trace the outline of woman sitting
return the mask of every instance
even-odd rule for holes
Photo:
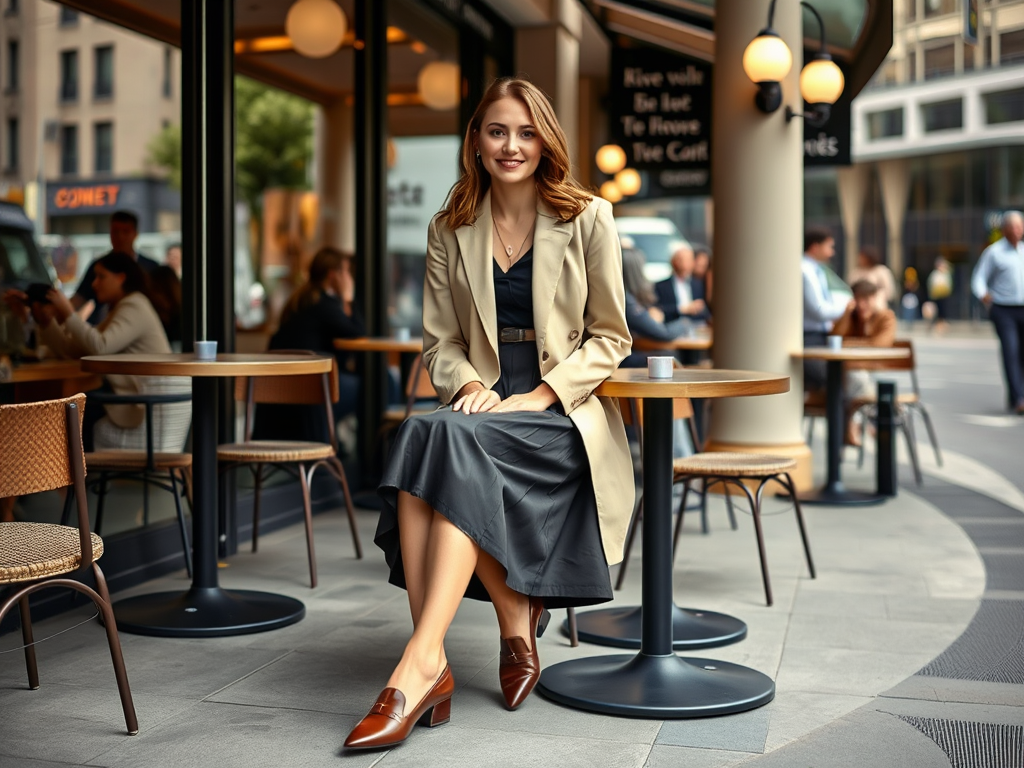
[[[95,278],[92,283],[97,303],[109,305],[109,313],[98,326],[91,326],[77,315],[69,300],[59,290],[53,289],[47,294],[48,304],[34,303],[32,310],[38,325],[38,339],[56,355],[65,358],[79,358],[84,356],[123,353],[170,353],[171,349],[161,321],[146,295],[147,276],[130,255],[120,252],[112,252],[95,261]],[[144,430],[145,411],[143,405],[109,404],[105,408],[90,407],[88,401],[84,415],[83,440],[86,451],[94,450],[93,435],[121,430]],[[143,377],[109,374],[106,378],[107,388],[117,394],[137,394],[143,391]]]
[[[625,291],[625,314],[628,327],[633,339],[646,339],[652,341],[671,341],[685,334],[692,325],[689,317],[681,317],[666,323],[664,319],[664,314],[656,305],[656,294],[653,286],[643,273],[645,259],[643,254],[638,248],[624,247],[622,251],[622,266]],[[646,367],[647,359],[651,352],[633,350],[620,367]]]

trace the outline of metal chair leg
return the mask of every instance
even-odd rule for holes
[[[574,608],[571,607],[567,609],[568,619],[568,624],[570,643],[571,647],[578,647],[579,643],[576,614]]]
[[[795,512],[809,570],[811,579],[816,579],[816,572],[811,553],[809,541],[801,506],[795,489],[795,485],[789,473],[784,473],[779,477],[785,479],[785,485],[793,500]]]
[[[773,599],[769,577],[760,510],[760,503],[763,490],[766,480],[762,479],[756,495],[752,494],[740,477],[733,482],[742,489],[748,499],[753,517],[758,550],[767,605],[773,605]]]
[[[727,511],[732,531],[738,530],[738,526],[734,510],[731,492],[729,488],[729,483],[723,483],[727,506]]]
[[[701,519],[701,532],[705,535],[709,533],[709,528],[707,504],[709,489],[713,483],[709,483],[708,478],[702,478],[702,487],[700,507]]]
[[[353,504],[347,479],[343,464],[336,456],[332,456],[328,461],[328,465],[335,475],[341,484],[345,503],[346,511],[357,559],[362,559],[363,555]]]
[[[677,515],[677,519],[673,536],[672,551],[672,557],[674,561],[683,525],[686,503],[690,489],[691,478],[685,478],[683,485],[683,491],[681,500]],[[704,495],[706,498],[707,487],[707,483],[705,479],[704,484]]]
[[[25,659],[30,690],[37,690],[40,686],[30,612],[29,598],[25,596],[20,599],[19,603]]]
[[[136,735],[139,730],[139,725],[131,694],[114,615],[109,598],[109,593],[104,576],[98,564],[94,562],[93,568],[100,599],[93,599],[102,614],[112,661],[127,728],[129,735]]]
[[[933,423],[927,410],[922,404],[918,403],[913,410],[919,412],[924,422],[936,459],[937,465],[943,467],[943,461],[937,437]]]
[[[96,522],[94,531],[97,535],[101,534],[103,519],[105,497],[107,492],[108,473],[102,472],[100,478],[97,507]]]
[[[188,578],[191,580],[192,576],[192,556],[186,521],[184,515],[181,502],[181,498],[174,469],[170,469],[168,473],[171,483],[172,492],[174,499],[179,526],[183,549],[183,554],[185,561]]]
[[[260,513],[261,491],[263,476],[262,470],[263,465],[258,463],[254,471],[254,496],[253,519],[253,527],[251,545],[251,552],[255,554],[258,550],[259,527]]]
[[[643,511],[643,497],[641,496],[637,509],[633,517],[628,531],[624,549],[624,554],[617,577],[614,589],[617,591],[622,589],[633,543],[638,528],[642,519]]]
[[[313,535],[310,487],[304,463],[299,462],[298,470],[303,499],[307,544],[309,563],[311,588],[315,588],[317,584],[317,574]]]
[[[919,487],[923,485],[923,478],[917,454],[916,443],[916,436],[914,432],[913,425],[908,413],[904,409],[900,416],[900,427],[903,432],[916,482]]]

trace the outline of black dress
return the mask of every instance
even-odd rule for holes
[[[557,404],[542,412],[463,414],[444,407],[431,414],[407,419],[399,431],[379,488],[384,504],[375,538],[391,569],[390,582],[405,588],[396,509],[399,489],[422,499],[459,528],[506,568],[508,587],[527,596],[542,597],[549,608],[590,605],[611,600],[613,596],[599,529],[596,505],[584,443],[572,421]],[[506,273],[493,264],[498,327],[532,328],[532,248]],[[500,376],[493,388],[502,398],[530,392],[542,382],[535,342],[499,343]],[[488,601],[485,587],[474,575],[465,596]]]

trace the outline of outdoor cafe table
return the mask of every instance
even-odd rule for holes
[[[66,397],[100,387],[103,383],[101,377],[93,373],[83,371],[79,360],[49,359],[36,362],[23,362],[13,367],[11,380],[3,383],[14,386],[14,402],[21,403]]]
[[[825,361],[827,365],[826,399],[827,447],[827,478],[825,486],[816,491],[799,495],[800,503],[811,504],[846,505],[874,504],[880,503],[889,497],[880,494],[846,489],[841,479],[841,459],[846,417],[844,413],[844,362],[881,362],[909,358],[910,350],[903,348],[858,346],[844,347],[840,349],[825,347],[809,347],[793,354],[794,358]]]
[[[638,337],[633,340],[633,350],[642,351],[662,350],[685,351],[705,351],[711,349],[713,345],[713,337],[710,330],[698,330],[692,335],[684,335],[671,340],[664,341]]]
[[[547,697],[566,705],[602,713],[663,719],[714,716],[745,711],[766,704],[775,696],[774,681],[759,671],[728,662],[677,656],[673,653],[675,614],[686,614],[684,620],[698,626],[709,616],[731,618],[699,611],[679,612],[672,600],[672,399],[677,398],[710,398],[778,394],[789,390],[789,376],[747,371],[706,369],[676,369],[671,380],[651,380],[644,369],[619,369],[595,390],[595,395],[643,399],[643,492],[644,496],[641,631],[640,654],[608,655],[566,661],[544,669],[538,688]],[[584,612],[578,617],[581,624],[591,616],[616,613],[627,630],[635,609]]]
[[[215,360],[199,360],[192,354],[121,354],[82,358],[82,369],[93,373],[150,376],[183,376],[192,378],[193,398],[193,581],[189,591],[145,594],[119,601],[114,607],[119,629],[138,634],[171,637],[211,637],[247,634],[279,628],[298,622],[305,614],[305,606],[296,599],[270,593],[246,590],[226,590],[219,587],[217,562],[218,520],[217,410],[218,378],[241,376],[276,376],[325,373],[331,371],[332,359],[324,357],[272,354],[219,354]]]

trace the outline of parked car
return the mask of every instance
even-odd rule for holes
[[[33,237],[33,224],[19,205],[0,201],[0,285],[3,289],[10,288],[24,289],[30,283],[54,283],[55,276],[40,252]]]
[[[668,278],[672,272],[670,264],[671,257],[678,246],[689,244],[672,220],[660,217],[619,217],[614,220],[620,237],[627,236],[633,241],[634,245],[644,253],[646,260],[644,272],[646,277],[654,283]]]

